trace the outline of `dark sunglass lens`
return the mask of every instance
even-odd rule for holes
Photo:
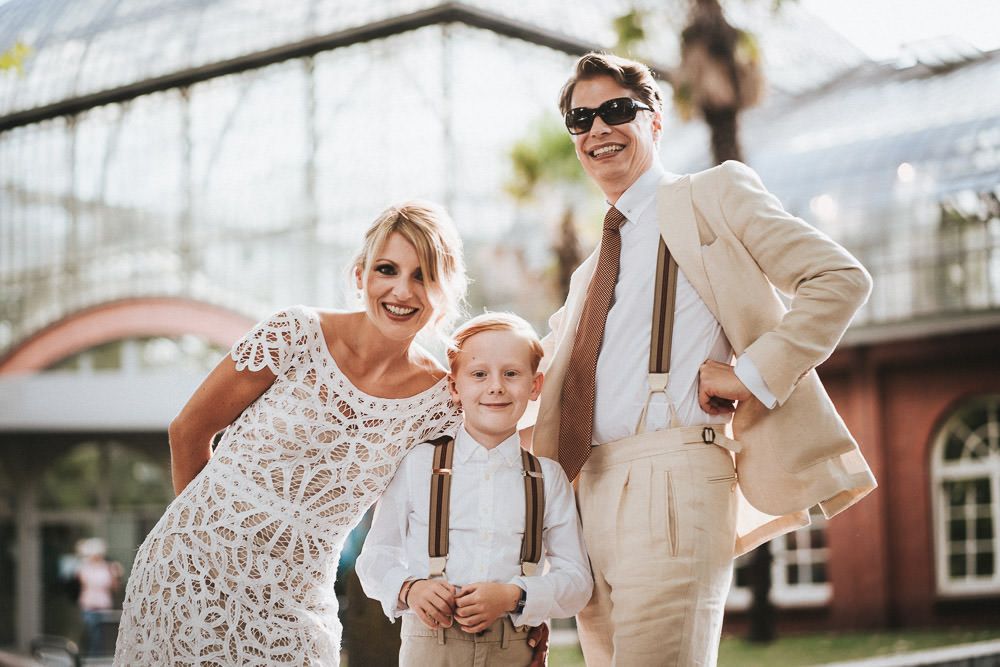
[[[635,118],[637,111],[637,107],[630,98],[617,98],[604,103],[601,107],[600,114],[603,120],[610,125],[616,125],[629,122]]]
[[[594,115],[594,111],[589,109],[581,108],[570,110],[566,115],[565,120],[566,126],[571,134],[581,134],[589,131],[592,126]]]

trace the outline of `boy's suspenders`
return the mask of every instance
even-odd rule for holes
[[[428,531],[429,578],[444,576],[449,550],[449,519],[451,478],[454,453],[454,438],[443,436],[429,441],[434,446],[430,491]],[[542,534],[545,504],[544,495],[543,476],[540,463],[536,457],[525,450],[521,450],[523,473],[525,485],[525,526],[521,554],[521,571],[524,576],[534,575],[542,555]]]

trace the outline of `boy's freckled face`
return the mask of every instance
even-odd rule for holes
[[[478,333],[467,339],[455,360],[449,384],[453,400],[462,405],[466,430],[481,444],[488,447],[497,445],[515,432],[517,423],[524,412],[529,401],[537,398],[541,389],[542,375],[531,369],[531,348],[524,337],[510,330],[493,330]]]

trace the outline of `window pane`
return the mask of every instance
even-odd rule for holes
[[[966,529],[966,522],[963,520],[953,520],[949,522],[950,527],[949,534],[949,540],[954,541],[962,541],[966,539],[967,532]]]
[[[816,563],[811,566],[812,572],[812,577],[814,582],[823,582],[827,581],[826,565],[823,563]]]
[[[811,547],[814,549],[821,549],[826,547],[825,530],[819,529],[814,529],[810,531]]]
[[[949,575],[953,578],[963,578],[967,575],[966,564],[966,559],[964,553],[950,555],[949,562]]]
[[[992,539],[994,534],[993,529],[993,523],[991,518],[978,518],[975,523],[976,529],[976,539],[981,540],[988,540]]]
[[[790,565],[786,567],[786,571],[787,583],[793,585],[799,583],[799,567],[796,565]]]
[[[991,576],[994,572],[994,556],[993,552],[981,552],[976,555],[976,570],[975,574],[978,576]]]
[[[960,459],[964,450],[964,441],[953,434],[947,439],[945,446],[944,457],[945,461],[951,461]]]
[[[981,505],[989,505],[991,502],[991,492],[989,479],[979,479],[969,483],[974,486],[975,494],[975,503]]]

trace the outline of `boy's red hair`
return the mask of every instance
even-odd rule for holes
[[[523,337],[530,348],[532,373],[536,372],[544,352],[537,334],[533,328],[526,320],[512,313],[500,312],[482,314],[472,318],[461,325],[453,334],[447,350],[447,356],[450,369],[454,373],[458,356],[466,340],[479,333],[487,331],[511,331]]]

